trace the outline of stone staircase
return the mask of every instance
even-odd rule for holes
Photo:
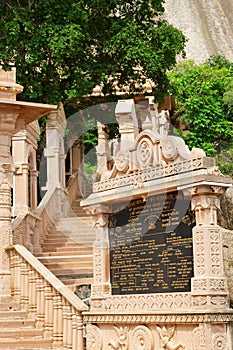
[[[5,298],[0,300],[0,349],[8,350],[19,349],[17,350],[31,349],[38,350],[36,349],[45,350],[52,349],[52,344],[50,339],[45,339],[43,334],[43,330],[36,327],[36,323],[35,318],[30,318],[27,311],[22,311],[19,304],[12,299],[7,299]]]
[[[77,285],[84,284],[91,284],[93,279],[93,244],[95,237],[95,231],[91,225],[91,218],[87,216],[79,204],[77,200],[72,207],[73,212],[71,217],[59,219],[54,227],[50,231],[46,239],[42,248],[44,252],[36,256],[39,260],[65,284],[69,286],[73,291]]]

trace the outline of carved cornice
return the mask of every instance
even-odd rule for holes
[[[131,314],[127,313],[123,313],[116,312],[112,313],[102,312],[95,313],[89,312],[83,312],[84,322],[99,324],[98,323],[104,324],[108,323],[119,324],[155,324],[159,323],[166,324],[183,324],[210,323],[228,323],[233,322],[233,312],[227,312],[219,313],[221,312],[204,313],[198,312],[196,313],[192,312],[167,314],[163,313],[160,314],[156,313],[147,313],[145,312],[140,314],[135,312]]]
[[[124,175],[114,178],[103,181],[97,182],[93,184],[93,192],[99,192],[127,185],[131,185],[135,186],[139,183],[144,183],[151,180],[169,177],[173,175],[181,174],[194,171],[201,169],[205,169],[205,174],[208,175],[208,172],[206,166],[206,157],[198,157],[200,158],[191,159],[179,162],[151,167],[129,174]]]

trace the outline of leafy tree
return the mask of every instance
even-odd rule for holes
[[[190,148],[195,147],[201,147],[210,156],[225,154],[233,147],[233,142],[232,138],[233,134],[233,112],[232,108],[233,104],[233,64],[220,56],[212,57],[207,61],[201,64],[197,65],[192,61],[186,61],[180,62],[174,70],[169,73],[170,83],[170,91],[175,97],[177,107],[172,119],[173,123],[182,130],[180,132]]]
[[[52,103],[62,102],[66,105],[82,108],[90,105],[91,100],[83,97],[91,94],[93,88],[98,84],[102,86],[102,92],[112,100],[115,93],[115,87],[129,86],[132,93],[139,93],[147,78],[154,82],[153,92],[155,96],[163,95],[167,88],[168,82],[166,71],[174,66],[177,54],[183,51],[185,40],[183,34],[177,29],[167,23],[161,16],[164,10],[162,4],[164,0],[135,0],[131,1],[115,0],[65,0],[2,0],[2,5],[0,9],[1,23],[0,60],[5,68],[13,63],[17,68],[17,79],[24,87],[24,91],[20,97],[25,100]]]

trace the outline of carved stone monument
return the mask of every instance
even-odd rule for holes
[[[213,158],[206,157],[203,151],[198,149],[189,150],[182,139],[169,133],[169,116],[167,111],[158,112],[156,107],[150,99],[146,112],[141,113],[132,100],[118,101],[116,112],[121,138],[111,159],[106,137],[101,139],[101,147],[96,151],[99,162],[97,179],[93,186],[93,192],[87,199],[82,201],[82,206],[92,215],[96,232],[96,240],[94,244],[94,282],[92,286],[90,311],[84,313],[84,319],[87,325],[87,350],[158,350],[224,350],[232,349],[230,325],[233,320],[233,313],[229,306],[227,280],[224,273],[222,252],[221,229],[217,223],[217,213],[219,206],[220,197],[231,184],[231,178],[223,176],[215,164]]]

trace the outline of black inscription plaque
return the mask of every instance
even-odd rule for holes
[[[112,289],[112,295],[127,294],[135,294],[175,292],[183,292],[191,290],[191,278],[193,274],[192,228],[194,225],[194,216],[189,207],[189,201],[184,199],[181,195],[176,192],[153,196],[148,197],[146,200],[141,198],[133,200],[129,203],[123,203],[119,204],[113,208],[113,213],[109,218],[110,263],[110,269]]]

